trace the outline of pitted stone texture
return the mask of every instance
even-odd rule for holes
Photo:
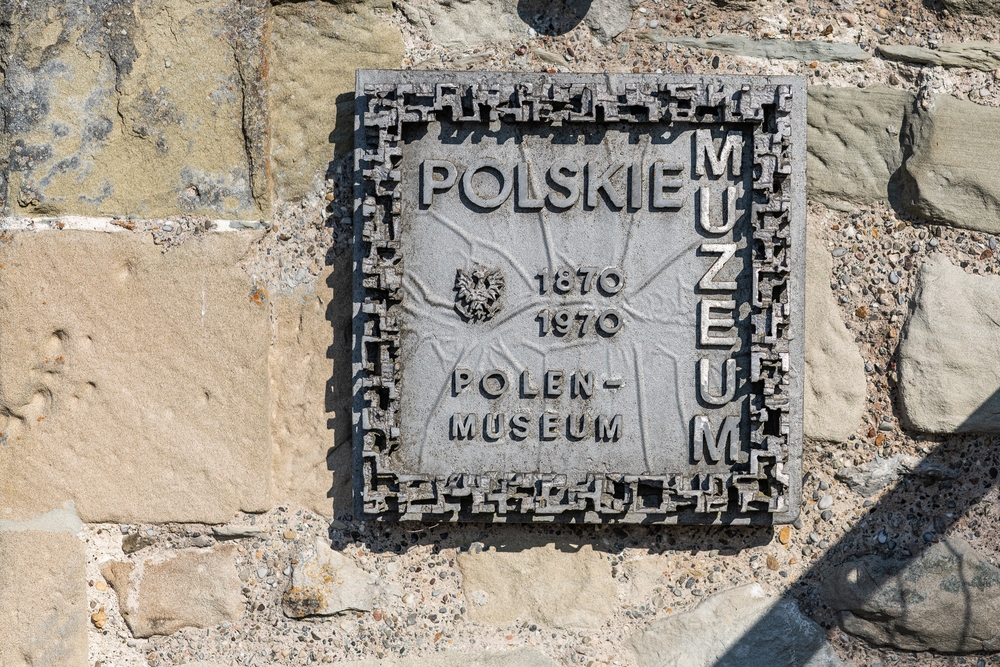
[[[889,646],[909,651],[935,651],[958,653],[1000,650],[1000,571],[961,538],[951,537],[947,541],[931,545],[917,557],[909,561],[887,560],[880,556],[871,556],[851,561],[838,567],[826,584],[824,595],[828,605],[840,612],[840,623],[843,629],[879,646]]]
[[[480,553],[464,553],[457,556],[457,565],[462,573],[462,585],[470,620],[505,626],[518,620],[529,621],[556,628],[597,628],[612,614],[616,593],[607,559],[589,546],[560,548],[550,545],[506,551],[492,548]]]
[[[890,180],[902,163],[903,157],[899,134],[903,127],[905,115],[913,104],[914,94],[878,86],[864,89],[811,86],[809,90],[807,159],[808,191],[810,197],[829,197],[859,203],[866,203],[887,199]]]
[[[943,254],[933,254],[925,261],[918,273],[915,305],[904,328],[899,349],[899,386],[904,422],[916,430],[935,433],[1000,433],[1000,366],[994,361],[1000,358],[1000,327],[998,321],[1000,310],[1000,277],[974,276],[951,264]]]
[[[271,434],[274,450],[272,477],[276,502],[302,506],[325,516],[333,515],[332,487],[334,474],[331,457],[336,435],[333,426],[337,417],[348,414],[350,405],[342,400],[339,408],[327,405],[342,394],[334,377],[334,347],[347,347],[345,332],[350,330],[350,289],[343,279],[334,288],[335,273],[328,271],[320,275],[316,285],[274,298],[273,305],[276,331],[269,358],[271,398]],[[350,470],[340,470],[338,475],[350,477]],[[350,360],[349,352],[345,350],[340,359]],[[330,302],[340,295],[339,308]],[[340,437],[349,438],[349,432]]]
[[[825,630],[801,613],[794,601],[785,598],[769,587],[756,583],[721,592],[707,598],[692,610],[653,622],[648,628],[632,637],[629,644],[636,656],[639,667],[845,667],[825,640]]]
[[[845,441],[857,427],[865,407],[867,384],[864,372],[864,361],[852,336],[845,326],[830,286],[832,271],[832,258],[822,239],[811,228],[807,236],[805,394],[804,432],[810,438],[829,441]]]
[[[155,216],[194,212],[228,218],[261,216],[267,201],[266,173],[261,159],[266,153],[260,80],[263,73],[253,45],[261,43],[264,0],[154,0],[138,3],[87,0],[55,3],[9,3],[14,30],[0,104],[9,122],[0,149],[10,159],[9,190],[5,203],[11,213],[34,215],[124,215]]]
[[[6,667],[86,667],[88,658],[86,558],[84,544],[69,531],[0,530],[0,608],[3,621],[0,625],[0,664]]]
[[[912,114],[905,132],[911,151],[903,164],[902,203],[907,212],[935,222],[991,233],[1000,233],[1000,172],[994,167],[1000,160],[1000,109],[957,99],[948,95],[936,97],[930,109],[920,108]]]
[[[967,14],[998,17],[1000,14],[1000,6],[993,0],[942,0],[942,6],[953,14]]]
[[[521,648],[499,653],[467,654],[455,651],[436,653],[423,656],[409,656],[401,658],[374,659],[364,660],[352,663],[352,667],[557,667],[558,663],[533,649]]]
[[[524,4],[523,0],[462,0],[458,2],[436,0],[425,4],[411,5],[417,11],[421,23],[425,24],[434,42],[448,48],[460,49],[497,42],[508,42],[517,38],[527,39],[529,26],[519,16],[519,6]]]
[[[85,522],[228,521],[238,510],[259,511],[268,508],[271,447],[268,429],[267,355],[270,332],[267,302],[238,264],[258,233],[235,232],[198,235],[165,253],[139,233],[62,232],[18,232],[0,242],[0,430],[3,434],[0,456],[0,517],[25,518],[72,499]]]
[[[317,538],[311,550],[300,554],[297,559],[299,563],[293,569],[291,587],[285,594],[283,599],[285,614],[295,618],[311,616],[327,616],[350,610],[359,611],[370,611],[378,594],[377,577],[358,568],[350,558],[332,549],[324,538]]]
[[[404,54],[404,46],[400,30],[378,16],[365,4],[333,4],[317,1],[288,3],[274,7],[271,30],[271,88],[269,101],[272,133],[271,146],[278,195],[289,200],[298,199],[323,184],[329,163],[334,159],[334,142],[340,155],[352,149],[355,70],[361,68],[400,68]]]
[[[185,627],[209,628],[226,621],[235,621],[242,615],[245,605],[241,590],[242,585],[235,567],[236,545],[218,545],[210,549],[193,548],[174,551],[138,562],[109,562],[101,566],[101,573],[116,592],[121,612],[133,635],[138,638],[171,634]]]

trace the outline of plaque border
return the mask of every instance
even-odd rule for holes
[[[355,513],[363,518],[436,521],[709,524],[773,524],[794,522],[800,510],[804,368],[806,83],[801,76],[731,76],[358,70],[356,74],[354,175],[353,470]],[[751,341],[750,448],[748,460],[723,473],[666,472],[659,474],[582,473],[578,475],[516,471],[438,475],[393,472],[390,453],[398,441],[399,328],[390,307],[401,299],[400,194],[403,125],[430,122],[439,119],[457,123],[550,123],[554,125],[603,122],[751,125],[753,142]]]

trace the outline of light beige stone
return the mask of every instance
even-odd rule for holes
[[[271,151],[278,195],[293,201],[323,183],[328,165],[334,158],[334,143],[338,154],[353,150],[353,129],[355,70],[361,68],[400,68],[405,50],[400,31],[364,4],[334,4],[313,1],[282,4],[274,7],[271,25],[271,70],[270,79]]]
[[[226,621],[233,622],[242,615],[245,605],[241,590],[242,585],[235,567],[236,545],[218,545],[209,549],[196,548],[171,551],[133,563],[112,562],[102,565],[101,573],[116,592],[121,612],[133,635],[138,638],[170,634],[184,627],[208,628]]]
[[[353,667],[556,667],[559,663],[533,649],[517,648],[505,652],[468,654],[455,651],[448,651],[418,656],[412,656],[382,659],[369,659],[351,663]]]
[[[0,665],[7,667],[86,667],[88,656],[87,624],[88,616],[84,544],[69,531],[0,530],[0,619]]]
[[[371,611],[377,594],[377,577],[357,567],[351,559],[340,552],[333,550],[324,538],[316,538],[311,549],[299,554],[292,573],[291,587],[285,594],[283,600],[286,615],[297,618],[309,616],[327,616],[350,610],[359,611]]]
[[[857,427],[864,410],[867,393],[867,383],[864,372],[864,361],[851,333],[846,329],[837,303],[830,288],[832,276],[832,257],[821,238],[811,229],[807,239],[805,384],[804,433],[810,438],[829,441],[845,441]]]
[[[610,564],[604,555],[594,551],[590,545],[561,549],[549,545],[506,551],[491,548],[480,553],[462,553],[455,558],[462,574],[462,587],[470,620],[505,626],[517,621],[528,621],[556,628],[597,628],[611,615],[617,594],[611,575]]]
[[[261,51],[264,2],[250,12],[223,0],[152,0],[140,3],[115,3],[100,11],[92,11],[88,3],[14,3],[12,22],[17,26],[7,69],[10,123],[0,141],[0,153],[12,155],[8,204],[13,213],[32,215],[123,215],[152,216],[197,212],[225,218],[262,217],[267,207],[267,177],[264,163],[263,102],[259,87],[263,71],[252,51]]]
[[[334,376],[335,369],[345,373],[350,362],[349,341],[351,301],[347,272],[324,271],[315,285],[275,297],[273,303],[275,334],[269,357],[271,397],[271,433],[274,449],[273,474],[275,502],[304,507],[326,516],[333,515],[333,469],[332,454],[338,434],[336,421],[341,418],[340,438],[349,439],[350,403],[343,386],[336,381],[350,379]],[[350,469],[335,472],[350,477]],[[337,364],[345,365],[345,369],[336,369]]]
[[[72,499],[84,521],[133,522],[186,521],[225,523],[239,510],[258,511],[268,509],[271,447],[268,431],[267,351],[270,334],[267,301],[237,265],[258,234],[241,232],[200,234],[165,253],[138,233],[64,232],[18,232],[0,244],[0,449],[0,519],[25,518]]]
[[[1000,433],[1000,366],[995,361],[1000,358],[1000,277],[975,276],[954,265],[942,254],[933,254],[925,260],[918,273],[914,308],[904,328],[899,348],[899,388],[904,422],[914,430],[936,433]]]

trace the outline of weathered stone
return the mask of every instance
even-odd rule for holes
[[[911,116],[904,136],[911,150],[902,167],[902,204],[908,212],[931,221],[992,233],[1000,233],[1000,172],[993,167],[1000,159],[1000,109],[984,106],[942,95],[927,109],[920,107]]]
[[[627,28],[632,18],[633,13],[631,3],[626,0],[593,0],[586,14],[585,20],[588,26],[600,40],[606,43],[611,41]]]
[[[24,518],[72,499],[85,522],[193,521],[222,524],[240,510],[261,511],[268,508],[271,447],[268,429],[267,355],[270,332],[267,304],[260,290],[237,265],[258,233],[238,232],[200,234],[164,253],[139,233],[61,232],[17,232],[0,242],[0,425],[4,446],[0,446],[0,516]]]
[[[344,331],[349,330],[349,309],[331,309],[333,274],[328,271],[320,275],[317,284],[274,299],[275,334],[269,357],[271,396],[271,433],[274,451],[272,476],[276,501],[306,507],[325,516],[333,516],[331,493],[333,472],[328,458],[335,445],[335,432],[332,422],[337,415],[327,404],[338,392],[333,377],[334,365],[330,351],[339,341],[341,347],[345,345]],[[344,285],[341,300],[349,298],[349,288]],[[332,328],[330,319],[336,319],[341,328]],[[344,415],[349,408],[344,405]]]
[[[377,577],[358,568],[353,561],[339,552],[332,550],[324,538],[317,538],[312,549],[297,556],[298,564],[293,567],[291,587],[283,597],[285,615],[296,618],[332,615],[345,611],[370,611],[378,593]]]
[[[888,459],[878,458],[860,466],[839,468],[835,474],[836,479],[843,482],[853,491],[867,497],[873,496],[897,480],[900,475],[910,475],[931,481],[957,478],[958,474],[934,462],[907,455],[899,454]]]
[[[953,14],[967,14],[1000,17],[1000,6],[993,0],[942,0],[942,7]]]
[[[88,655],[87,623],[89,614],[87,607],[86,557],[83,543],[71,532],[28,529],[4,530],[0,531],[0,605],[3,621],[0,625],[0,663],[5,667],[86,667]]]
[[[334,155],[334,143],[339,154],[352,150],[355,70],[359,68],[399,68],[402,62],[404,49],[400,30],[375,15],[370,7],[364,4],[316,2],[284,3],[274,7],[271,23],[271,67],[270,84],[271,148],[277,192],[280,197],[293,201],[322,184]]]
[[[829,197],[860,203],[867,203],[887,199],[890,179],[903,162],[903,153],[899,136],[906,114],[913,104],[914,94],[878,86],[864,89],[811,86],[809,91],[807,159],[808,193],[813,198]]]
[[[462,573],[462,586],[470,619],[503,626],[518,620],[529,621],[556,628],[594,628],[600,626],[611,614],[616,594],[608,561],[587,544],[574,551],[561,550],[551,545],[527,548],[516,551],[503,551],[491,548],[480,553],[462,553],[455,559]]]
[[[231,3],[220,0],[156,0],[139,4],[86,1],[56,3],[9,3],[13,32],[0,103],[8,122],[0,152],[9,162],[9,191],[4,202],[10,212],[31,215],[130,215],[153,216],[197,212],[223,217],[261,217],[268,206],[265,135],[259,58],[265,2],[259,0]]]
[[[832,271],[832,258],[824,243],[810,227],[807,237],[805,391],[804,431],[807,436],[818,440],[845,441],[858,425],[864,410],[867,392],[867,383],[864,372],[864,361],[852,336],[845,326],[830,286]]]
[[[419,6],[418,10],[424,13],[432,39],[437,43],[447,48],[462,49],[484,44],[527,38],[529,26],[521,20],[518,0],[463,0],[456,2],[445,0],[438,0]]]
[[[456,651],[433,653],[427,655],[365,660],[352,663],[352,667],[556,667],[558,663],[533,649],[519,648],[505,652],[497,653],[467,654]]]
[[[915,430],[936,433],[956,433],[971,432],[1000,433],[1000,366],[994,361],[1000,357],[1000,329],[997,325],[997,314],[1000,310],[1000,277],[974,276],[951,264],[943,254],[933,254],[925,261],[918,273],[914,308],[904,328],[899,349],[899,388],[904,422]]]
[[[1000,67],[1000,45],[988,42],[963,42],[965,43],[943,44],[934,50],[910,45],[879,45],[878,54],[889,60],[949,67],[962,67],[987,71],[992,71]]]
[[[685,36],[673,36],[658,28],[641,33],[642,40],[654,43],[670,43],[695,48],[708,49],[734,55],[760,58],[831,62],[860,62],[870,59],[871,55],[853,43],[817,41],[796,41],[780,39],[755,39],[739,35],[728,34],[702,39]]]
[[[219,545],[209,549],[194,548],[172,551],[140,561],[136,566],[132,563],[110,562],[102,565],[101,573],[116,592],[120,610],[133,635],[138,638],[170,634],[184,627],[208,628],[226,621],[234,621],[242,615],[244,606],[240,580],[235,567],[236,549],[235,545]]]
[[[639,667],[842,667],[842,663],[826,642],[823,628],[802,614],[793,600],[786,599],[769,587],[756,583],[721,592],[707,598],[692,610],[653,622],[647,629],[634,635],[628,642],[636,656]]]
[[[848,562],[836,568],[825,585],[824,595],[828,605],[840,612],[840,624],[843,629],[880,646],[888,646],[911,651],[936,651],[958,653],[1000,650],[1000,572],[962,538],[950,537],[944,542],[931,545],[917,557],[908,561],[888,560],[881,556],[870,556]]]
[[[0,531],[8,530],[17,531],[29,530],[34,531],[47,531],[51,532],[66,531],[76,534],[83,528],[83,523],[73,509],[56,509],[36,517],[23,520],[0,520]]]

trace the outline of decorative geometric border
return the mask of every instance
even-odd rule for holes
[[[568,521],[586,523],[781,523],[795,520],[799,506],[802,415],[804,252],[804,161],[805,85],[797,77],[708,77],[661,75],[599,75],[367,71],[357,71],[355,135],[355,494],[357,514],[371,518],[446,521]],[[750,125],[753,138],[751,397],[751,449],[748,461],[723,474],[672,473],[660,475],[590,473],[572,478],[564,474],[529,472],[462,473],[443,476],[394,473],[390,455],[399,445],[399,326],[391,307],[401,301],[400,170],[404,126],[439,120],[455,123],[549,123],[553,125],[604,122]]]

